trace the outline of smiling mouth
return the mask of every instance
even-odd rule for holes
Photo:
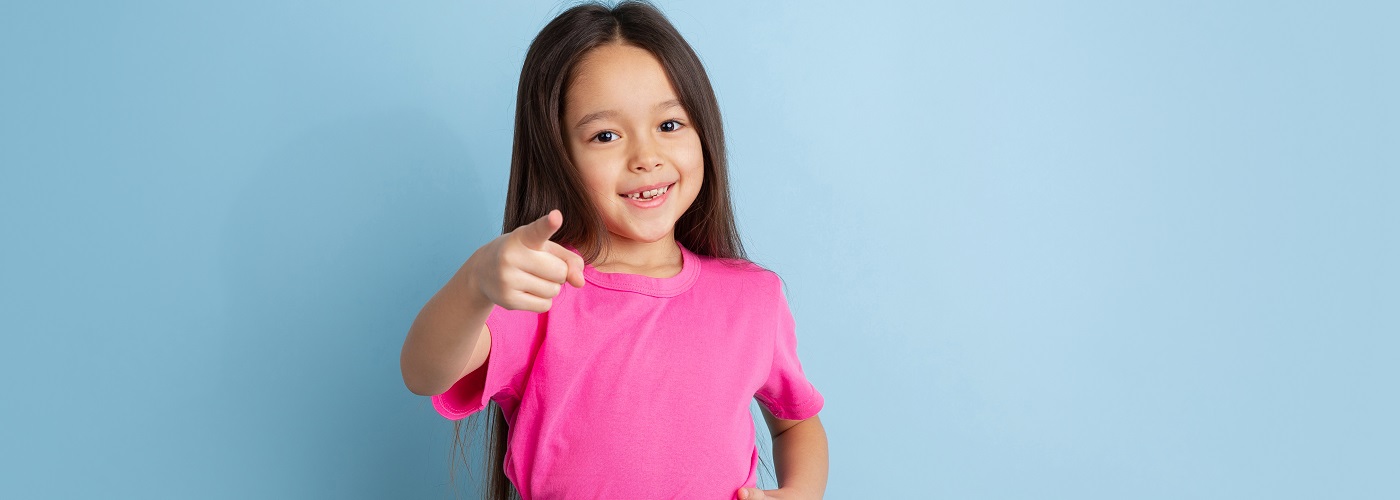
[[[662,187],[630,194],[619,194],[619,196],[633,200],[642,201],[646,201],[654,199],[664,194],[676,184],[674,183]]]

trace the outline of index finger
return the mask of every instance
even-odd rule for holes
[[[544,216],[524,226],[517,228],[514,232],[519,233],[519,239],[526,247],[536,250],[544,250],[550,236],[562,226],[562,215],[556,215],[559,211],[554,209]]]

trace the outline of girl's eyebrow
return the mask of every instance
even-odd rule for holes
[[[576,130],[582,128],[592,122],[598,120],[606,118],[611,118],[619,114],[614,110],[604,110],[585,115],[574,127]],[[680,101],[677,99],[671,99],[658,104],[655,109],[659,111],[668,108],[680,106]]]

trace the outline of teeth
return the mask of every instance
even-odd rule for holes
[[[666,192],[669,186],[663,186],[663,187],[645,191],[629,195],[628,197],[632,199],[650,199]]]

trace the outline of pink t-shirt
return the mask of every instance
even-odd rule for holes
[[[486,323],[493,337],[487,363],[432,400],[436,410],[448,419],[460,419],[482,409],[490,399],[497,401],[509,425],[510,441],[503,470],[526,500],[614,498],[734,499],[741,486],[756,487],[758,455],[750,403],[755,398],[779,419],[801,420],[817,415],[825,400],[805,376],[797,356],[794,321],[777,275],[750,262],[698,256],[680,244],[684,267],[675,277],[657,278],[585,268],[586,286],[580,289],[565,284],[545,314],[494,307]]]

